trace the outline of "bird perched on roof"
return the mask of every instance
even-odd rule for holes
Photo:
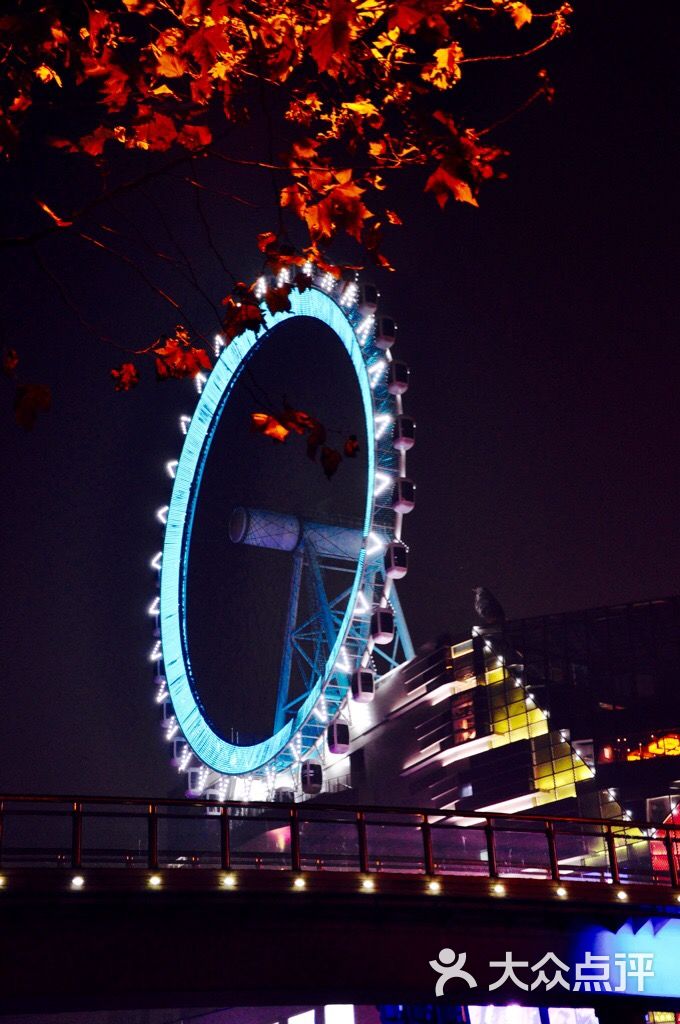
[[[489,627],[503,624],[506,618],[505,613],[501,605],[491,592],[487,588],[481,587],[473,587],[474,601],[474,609],[483,627]]]

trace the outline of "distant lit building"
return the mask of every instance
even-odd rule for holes
[[[465,630],[381,677],[373,702],[351,704],[351,746],[347,754],[329,758],[325,767],[325,798],[358,802],[521,812],[548,805],[553,813],[665,820],[680,800],[680,598],[676,597],[508,622],[494,628]]]

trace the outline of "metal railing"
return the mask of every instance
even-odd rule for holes
[[[302,871],[389,872],[425,875],[470,875],[493,879],[512,878],[608,882],[618,885],[634,883],[680,888],[680,828],[647,822],[376,806],[349,807],[341,804],[307,802],[300,804],[102,797],[0,795],[0,864],[3,870],[58,867],[115,867],[246,869]]]

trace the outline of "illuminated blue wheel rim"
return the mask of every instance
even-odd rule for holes
[[[301,293],[294,289],[290,293],[291,311],[272,314],[262,305],[266,329],[257,334],[249,330],[223,350],[205,385],[189,425],[177,467],[167,518],[162,556],[159,620],[163,661],[168,690],[179,728],[188,745],[203,763],[222,775],[243,775],[257,773],[267,766],[280,772],[299,760],[320,740],[327,726],[323,716],[314,714],[331,680],[336,697],[347,694],[352,666],[346,664],[343,646],[352,624],[367,557],[367,546],[374,518],[376,485],[376,442],[374,397],[371,391],[380,370],[381,356],[331,297],[315,287]],[[221,415],[249,359],[277,326],[295,317],[310,317],[330,327],[350,358],[360,390],[366,433],[366,496],[363,517],[363,542],[343,620],[322,672],[293,717],[281,729],[262,742],[245,747],[228,742],[212,726],[199,697],[199,689],[192,672],[187,635],[186,596],[192,529],[202,476]]]

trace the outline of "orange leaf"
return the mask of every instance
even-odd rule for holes
[[[509,11],[516,28],[518,29],[531,22],[533,15],[532,10],[525,3],[519,2],[510,2],[507,8]]]
[[[251,431],[261,434],[281,443],[285,441],[290,431],[273,416],[263,413],[253,413],[251,416]]]
[[[178,327],[173,337],[167,339],[165,346],[154,348],[156,375],[158,380],[194,377],[202,370],[211,370],[211,363],[208,355],[203,349],[190,345],[188,334],[184,328]]]
[[[432,192],[441,208],[445,206],[451,195],[458,201],[464,202],[478,207],[478,203],[473,194],[470,185],[449,171],[443,162],[430,176],[427,181],[425,187],[425,192]]]
[[[257,242],[259,250],[264,253],[277,242],[277,236],[274,232],[269,231],[258,234],[257,238]]]

